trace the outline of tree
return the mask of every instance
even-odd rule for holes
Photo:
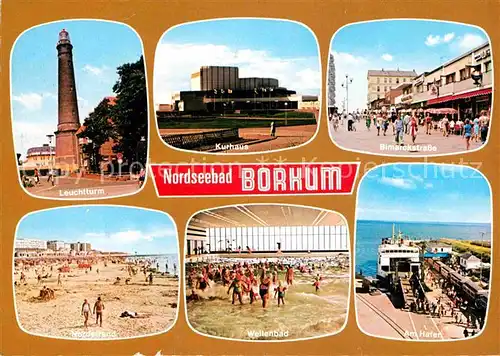
[[[137,162],[144,167],[147,159],[147,135],[148,115],[147,96],[144,61],[142,55],[137,62],[124,64],[117,68],[119,78],[113,87],[113,90],[116,94],[116,103],[113,108],[113,122],[116,134],[118,138],[117,144],[112,148],[116,152],[121,152],[125,158],[122,158],[130,164]]]
[[[332,53],[329,54],[328,71],[327,85],[328,91],[328,107],[329,111],[334,109],[332,108],[335,107],[335,70],[334,57]]]
[[[95,172],[100,172],[100,165],[101,159],[100,150],[101,146],[111,138],[116,136],[113,129],[113,125],[111,123],[113,111],[108,99],[104,98],[98,105],[89,115],[84,121],[85,130],[76,135],[80,138],[87,138],[88,142],[82,145],[82,151],[89,159],[90,171]]]

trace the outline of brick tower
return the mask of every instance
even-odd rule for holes
[[[56,139],[56,167],[67,172],[74,172],[80,168],[80,157],[78,140],[76,133],[80,126],[73,64],[72,45],[67,31],[64,28],[59,34],[59,39],[56,46],[58,53],[58,125],[55,133]]]

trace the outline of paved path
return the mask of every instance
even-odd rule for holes
[[[47,182],[47,177],[40,177],[40,184],[30,188],[26,188],[28,192],[36,196],[56,198],[66,199],[99,198],[128,194],[136,192],[139,188],[137,181],[120,181],[108,180],[102,181],[98,179],[63,177],[57,177],[54,186]]]
[[[237,153],[258,152],[262,152],[298,146],[308,141],[313,136],[316,131],[317,125],[313,125],[281,126],[276,127],[276,139],[266,141],[254,144],[248,145],[248,150],[225,150],[217,151],[217,153],[226,152]],[[239,133],[240,137],[245,140],[259,140],[270,137],[270,127],[263,127],[261,128],[240,128]],[[159,134],[164,135],[172,134],[206,132],[217,130],[222,130],[223,128],[218,129],[192,129],[188,130],[182,129],[161,129]]]
[[[401,150],[395,143],[395,137],[390,125],[385,136],[383,136],[382,131],[378,137],[376,128],[372,125],[369,131],[366,127],[364,121],[355,123],[356,131],[347,132],[347,124],[339,125],[337,131],[334,130],[332,122],[329,122],[330,130],[330,135],[333,141],[342,148],[376,154],[395,155],[406,155],[421,156],[463,152],[466,150],[465,141],[461,136],[455,135],[451,135],[447,137],[443,137],[442,133],[438,131],[432,131],[431,135],[426,135],[424,128],[419,126],[418,132],[415,144],[421,147],[409,147],[411,143],[411,136],[405,134],[404,141],[407,150]],[[481,147],[481,142],[471,142],[471,150]],[[411,149],[416,148],[416,150]]]
[[[376,336],[389,338],[419,340],[439,340],[460,339],[464,337],[463,332],[464,326],[455,324],[451,316],[439,318],[425,314],[415,313],[395,308],[386,294],[377,295],[371,295],[363,293],[356,293],[356,310],[359,327],[366,333]]]

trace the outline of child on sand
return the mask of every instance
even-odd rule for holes
[[[280,305],[280,301],[281,303],[281,304],[285,305],[284,300],[285,292],[287,288],[283,286],[281,281],[279,281],[278,286],[279,287],[275,288],[275,296],[274,296],[275,298],[277,293],[278,297],[278,308]]]

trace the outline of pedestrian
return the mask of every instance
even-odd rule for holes
[[[96,316],[96,326],[98,323],[101,328],[102,326],[102,319],[104,307],[104,305],[101,299],[101,297],[98,297],[96,303],[95,301],[93,312]]]
[[[477,116],[473,121],[473,126],[474,130],[473,132],[473,136],[472,140],[476,141],[474,142],[479,142],[480,137],[479,132],[480,125],[479,124],[479,119]]]
[[[403,122],[401,118],[399,117],[398,116],[394,124],[395,125],[396,133],[395,140],[396,144],[403,145],[404,145],[404,133]]]
[[[145,179],[145,169],[143,168],[142,167],[139,174],[138,185],[140,189],[144,183]]]
[[[412,143],[415,144],[418,128],[418,124],[417,119],[414,114],[413,115],[410,121],[410,134],[412,139]]]
[[[84,299],[84,301],[82,305],[81,314],[83,317],[84,315],[84,327],[87,328],[88,326],[88,320],[90,315],[91,309],[90,305],[87,299]]]
[[[425,119],[426,129],[426,133],[427,135],[431,135],[432,125],[432,120],[429,113],[427,113]]]
[[[35,184],[39,184],[40,183],[39,172],[37,168],[35,168],[34,171],[35,180]]]
[[[376,124],[377,132],[377,136],[380,136],[380,130],[383,123],[382,117],[378,114],[376,116]]]
[[[489,126],[489,118],[487,115],[487,114],[486,110],[482,110],[481,113],[481,115],[479,119],[479,122],[481,130],[480,135],[481,133],[481,140],[482,144],[486,143]]]
[[[354,119],[352,114],[350,112],[347,117],[348,129],[348,131],[353,131],[353,123]]]
[[[276,126],[274,121],[272,121],[270,125],[270,136],[272,137],[276,137]]]
[[[443,134],[443,136],[447,137],[449,136],[449,132],[450,124],[447,115],[445,115],[442,120]]]
[[[466,144],[466,150],[469,150],[470,148],[470,142],[472,134],[472,127],[470,124],[468,119],[466,119],[464,128],[463,133],[463,137],[465,138]]]
[[[384,113],[382,114],[383,126],[383,135],[386,136],[386,134],[389,124],[389,118],[388,118],[386,113]]]

